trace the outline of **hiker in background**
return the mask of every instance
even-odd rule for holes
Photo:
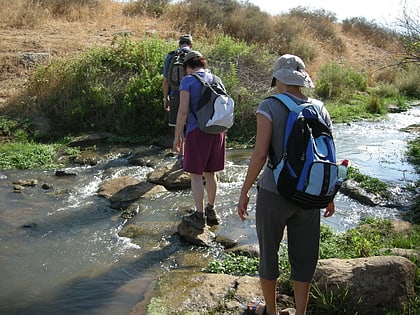
[[[169,112],[168,125],[174,127],[176,123],[176,118],[179,106],[179,92],[178,90],[180,82],[184,74],[182,59],[191,49],[193,44],[192,35],[186,34],[179,37],[179,48],[168,53],[165,58],[163,68],[163,81],[162,85],[163,99],[163,103],[164,110]],[[178,155],[178,159],[182,166],[183,151],[181,150]],[[179,58],[181,64],[173,65],[174,57]],[[179,66],[180,68],[176,69],[172,68]]]
[[[184,68],[187,75],[181,80],[180,91],[180,103],[174,135],[173,147],[177,152],[181,151],[184,144],[184,158],[183,165],[184,171],[189,172],[191,177],[191,187],[196,210],[191,214],[183,217],[183,222],[188,225],[200,230],[207,225],[216,225],[220,223],[220,217],[214,209],[217,189],[217,181],[216,172],[224,169],[225,159],[225,133],[213,134],[208,134],[201,131],[197,124],[193,111],[196,110],[201,95],[202,87],[200,80],[191,74],[197,74],[209,83],[213,81],[213,75],[207,68],[207,60],[197,51],[190,51],[186,56],[184,60]],[[207,206],[204,205],[204,189],[207,193]],[[203,182],[203,175],[205,179],[205,188]],[[184,125],[186,124],[185,135],[184,134]]]
[[[263,172],[257,181],[256,212],[256,227],[260,250],[259,276],[265,302],[255,301],[249,304],[248,308],[258,314],[265,314],[272,315],[277,314],[276,305],[276,288],[279,275],[278,250],[286,225],[287,229],[288,253],[290,262],[296,308],[296,315],[305,315],[307,307],[311,282],[314,274],[318,259],[320,231],[320,209],[305,210],[284,199],[279,193],[274,180],[273,171],[266,163],[270,146],[274,149],[276,157],[281,157],[283,153],[283,133],[289,111],[285,105],[272,98],[267,98],[260,103],[256,111],[257,123],[256,142],[241,191],[237,209],[239,217],[244,221],[248,217],[249,190],[259,175],[262,168],[266,165]],[[305,69],[304,63],[299,57],[292,55],[283,55],[275,63],[273,75],[272,86],[277,88],[278,93],[285,93],[299,104],[312,101],[302,93],[301,87],[313,88],[314,84]],[[333,216],[335,209],[332,201],[325,209],[324,217]],[[329,114],[324,106],[321,113],[331,129],[331,122]]]

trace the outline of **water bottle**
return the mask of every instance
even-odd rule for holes
[[[338,177],[337,184],[340,185],[341,185],[344,180],[346,179],[347,175],[347,170],[348,162],[350,162],[346,159],[342,161],[342,162],[338,167]]]

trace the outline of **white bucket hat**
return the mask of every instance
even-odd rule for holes
[[[272,85],[271,83],[272,87],[276,85],[276,79],[282,83],[286,85],[292,85],[305,87],[309,88],[313,88],[315,87],[309,75],[305,70],[305,65],[301,58],[297,56],[289,54],[285,54],[280,57],[276,62],[274,66]]]

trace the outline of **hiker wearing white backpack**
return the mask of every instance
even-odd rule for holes
[[[213,81],[213,75],[207,68],[207,61],[199,51],[190,51],[186,56],[184,60],[184,66],[186,74],[182,80],[180,86],[180,102],[175,129],[173,145],[175,151],[180,152],[184,145],[184,151],[183,170],[190,173],[191,181],[191,188],[195,206],[195,212],[182,218],[183,223],[200,230],[204,229],[206,225],[215,225],[219,224],[221,220],[220,216],[216,213],[215,206],[217,190],[217,181],[216,172],[223,170],[225,163],[225,132],[213,134],[206,133],[199,128],[196,117],[196,112],[200,99],[203,86],[202,82],[193,75],[199,75],[205,82],[210,83]],[[205,204],[205,190],[207,194],[207,203]],[[205,179],[205,186],[203,183],[203,176]]]
[[[256,221],[256,227],[260,250],[260,261],[259,270],[260,282],[264,297],[264,301],[251,301],[248,306],[249,311],[259,314],[277,315],[276,296],[277,280],[279,276],[278,252],[285,228],[287,227],[288,254],[291,267],[291,277],[293,284],[296,309],[296,315],[302,315],[306,314],[311,281],[314,274],[318,259],[320,231],[320,208],[305,209],[288,200],[279,193],[273,174],[273,170],[267,162],[273,149],[277,158],[281,158],[283,154],[283,145],[284,131],[289,113],[289,109],[277,99],[271,97],[261,101],[256,111],[257,122],[256,141],[247,172],[241,191],[237,209],[239,217],[244,221],[248,215],[249,191],[258,177],[255,215]],[[301,58],[287,54],[280,57],[274,65],[272,87],[276,87],[278,93],[285,94],[298,104],[308,103],[312,100],[303,94],[302,87],[313,88],[314,84],[305,69],[305,65]],[[320,115],[330,129],[332,124],[329,114],[320,101],[313,101],[320,106]],[[324,217],[332,216],[335,211],[333,200],[325,207]],[[263,173],[259,175],[264,166]]]

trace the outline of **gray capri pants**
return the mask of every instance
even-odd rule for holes
[[[260,250],[260,257],[259,274],[261,278],[268,280],[276,280],[279,276],[279,260],[278,251],[285,227],[287,226],[287,236],[289,260],[291,267],[291,279],[296,281],[305,282],[311,282],[314,274],[318,259],[319,251],[320,227],[320,209],[305,210],[298,207],[285,200],[281,195],[259,188],[256,201],[256,227]]]

